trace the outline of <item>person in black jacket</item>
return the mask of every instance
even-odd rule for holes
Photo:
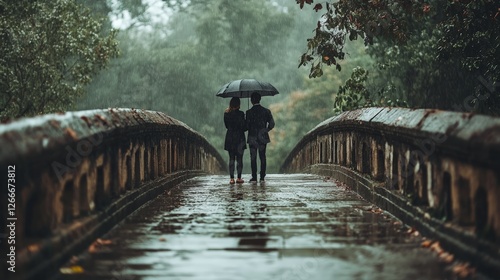
[[[243,166],[243,153],[246,148],[245,137],[246,126],[244,113],[239,110],[240,106],[240,99],[237,97],[233,97],[230,101],[229,107],[225,110],[224,117],[224,123],[227,129],[225,138],[224,149],[228,151],[229,155],[229,162],[230,184],[235,184],[234,175],[234,171],[235,159],[237,163],[237,178],[236,183],[243,183],[244,181],[241,177]]]
[[[257,150],[258,152],[261,166],[260,173],[260,182],[264,182],[266,174],[266,146],[270,141],[268,132],[274,128],[275,124],[272,114],[270,110],[260,105],[261,95],[255,91],[251,96],[251,101],[253,105],[246,113],[246,120],[248,132],[248,142],[250,150],[252,177],[249,181],[253,183],[257,181]]]

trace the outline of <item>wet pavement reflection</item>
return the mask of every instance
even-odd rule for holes
[[[227,176],[205,176],[192,179],[171,189],[137,211],[103,237],[101,245],[74,258],[55,279],[105,279],[128,280],[165,279],[308,279],[454,279],[447,268],[430,250],[421,248],[422,237],[408,233],[408,228],[393,217],[361,199],[357,194],[319,176],[300,174],[269,175],[265,184],[229,185]]]

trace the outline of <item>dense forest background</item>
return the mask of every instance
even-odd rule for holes
[[[59,111],[115,107],[137,108],[162,111],[184,122],[202,134],[225,156],[223,149],[224,127],[222,117],[229,100],[215,97],[217,90],[224,84],[234,79],[251,78],[270,82],[280,91],[279,95],[263,98],[262,104],[272,110],[277,126],[271,133],[272,142],[268,147],[268,173],[277,172],[282,161],[303,135],[321,121],[341,111],[367,106],[401,106],[466,111],[495,115],[500,114],[500,66],[500,2],[492,0],[462,1],[414,0],[330,1],[316,2],[309,0],[106,0],[56,0],[50,1],[0,0],[0,119],[4,122],[15,118]],[[247,100],[242,100],[242,111],[249,107]]]

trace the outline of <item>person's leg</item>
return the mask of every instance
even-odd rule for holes
[[[237,170],[237,178],[240,179],[241,179],[242,172],[243,168],[243,152],[239,153],[236,154]]]
[[[260,180],[264,180],[264,179],[266,175],[266,154],[266,144],[262,144],[260,145],[259,146],[259,155],[261,167],[260,176]]]
[[[233,179],[234,179],[234,171],[235,159],[236,155],[233,151],[229,151],[229,170],[230,178]]]
[[[249,145],[250,147],[251,169],[252,175],[252,179],[255,179],[256,181],[257,175],[257,147],[252,145]]]

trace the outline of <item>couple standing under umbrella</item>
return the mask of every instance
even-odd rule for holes
[[[230,184],[245,182],[241,177],[243,166],[243,155],[246,148],[246,142],[249,145],[250,153],[252,176],[250,183],[257,183],[257,154],[259,155],[260,163],[260,182],[264,182],[266,174],[266,146],[270,141],[268,132],[273,129],[275,124],[272,114],[270,110],[260,105],[261,94],[255,91],[251,95],[252,108],[246,111],[246,115],[240,110],[240,97],[233,97],[230,101],[229,105],[224,114],[224,122],[227,129],[225,140],[224,149],[228,151],[229,155],[229,162]],[[236,160],[237,177],[236,181],[234,180],[235,162]],[[245,138],[245,131],[248,131],[248,142]]]

